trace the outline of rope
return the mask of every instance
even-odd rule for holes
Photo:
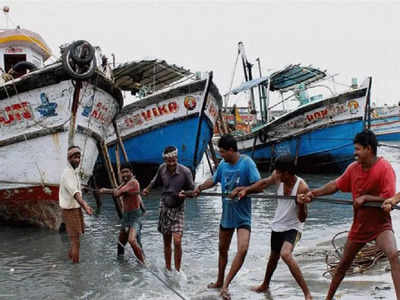
[[[91,105],[93,111],[94,108],[95,98],[95,97],[97,89],[97,84],[98,78],[96,75],[96,80],[93,88],[93,92],[91,100]],[[87,143],[89,136],[90,135],[86,135],[85,141],[84,144],[82,151],[82,156],[81,161],[83,162],[86,153]],[[81,95],[80,99],[78,103],[80,105],[82,105],[82,101],[85,94],[87,87],[88,89],[89,84],[87,82],[87,84],[83,91],[81,91]],[[92,116],[92,111],[89,113],[88,123],[87,127],[90,128]],[[81,163],[80,166],[79,172],[82,173],[83,173],[82,167],[83,169],[83,163]]]
[[[146,262],[143,264],[144,263],[140,262],[138,258],[134,255],[134,259],[155,277],[162,283],[170,290],[176,294],[177,296],[183,300],[186,300],[186,298],[176,290],[172,287],[164,280],[157,274],[149,268],[150,264],[150,263]],[[125,249],[125,245],[124,245],[119,241],[117,243]]]
[[[35,161],[35,165],[38,171],[40,177],[40,181],[41,181],[40,185],[44,187],[45,185],[45,181],[44,177],[45,171],[42,171],[37,161]],[[16,95],[15,95],[18,100],[18,101],[22,102],[14,80],[12,82]],[[26,133],[23,133],[24,141],[26,143],[28,143],[28,139],[27,138]],[[6,85],[3,86],[6,91],[8,99],[10,99],[10,97],[7,91]],[[29,128],[28,126],[27,128]]]
[[[249,197],[254,198],[264,199],[271,200],[276,200],[280,199],[285,200],[296,200],[298,196],[284,196],[273,194],[250,194]],[[342,199],[334,198],[314,197],[311,201],[323,202],[335,204],[345,205],[349,205],[353,206],[353,201],[351,200]],[[228,197],[230,193],[210,192],[201,192],[200,195],[205,196],[215,196],[222,197],[220,196]],[[381,208],[382,202],[377,201],[375,202],[365,202],[362,206],[370,207]],[[192,195],[193,191],[184,191],[184,194],[190,196]],[[87,188],[87,190],[94,192],[100,192],[97,189]],[[391,208],[398,210],[400,210],[400,205],[395,205]],[[140,192],[134,192],[131,194],[135,195],[140,194]],[[240,201],[238,200],[231,200],[234,201]]]
[[[51,186],[58,186],[58,184],[45,182],[23,182],[7,180],[0,180],[0,184],[7,184],[24,185],[34,185]]]
[[[375,241],[371,241],[373,242],[366,243],[360,250],[355,257],[350,267],[346,272],[347,275],[350,275],[358,273],[362,273],[376,265],[378,261],[386,257],[382,249],[377,246]],[[330,254],[326,254],[325,261],[327,265],[327,270],[323,274],[324,277],[327,278],[334,275],[337,267],[339,263],[342,258],[344,247],[338,247],[335,242],[336,238],[341,235],[347,234],[347,230],[336,234],[335,234],[331,241],[334,249],[334,253]],[[398,256],[400,253],[400,251],[398,251]]]
[[[400,146],[398,146],[386,144],[379,143],[378,146],[381,146],[391,148],[400,149]]]
[[[252,195],[247,195],[252,198],[256,198],[272,200],[278,199],[289,200],[296,200],[297,196],[282,196],[274,194],[250,194]],[[353,205],[353,201],[351,200],[332,198],[314,197],[316,198],[312,198],[312,201],[325,202],[335,204],[349,205]],[[230,193],[208,192],[201,192],[200,196],[201,195],[208,196],[228,196],[229,194]],[[380,208],[382,204],[382,202],[367,202],[363,204],[363,206]],[[400,210],[400,206],[396,205],[392,207],[395,209]],[[185,193],[191,193],[186,191]]]

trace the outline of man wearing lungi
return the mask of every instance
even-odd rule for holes
[[[104,188],[100,189],[100,193],[110,193],[117,197],[122,197],[123,201],[123,215],[121,221],[121,227],[119,236],[118,251],[118,255],[123,255],[125,246],[128,241],[131,246],[135,255],[141,263],[144,263],[144,256],[141,243],[141,233],[142,225],[141,218],[143,214],[141,207],[142,200],[140,194],[140,187],[139,183],[134,176],[130,167],[125,167],[121,169],[121,176],[123,181],[122,185],[115,189],[108,189]]]
[[[179,272],[181,267],[182,249],[181,245],[184,222],[184,203],[185,195],[182,190],[193,190],[194,186],[192,174],[188,168],[178,163],[178,149],[173,146],[169,146],[164,149],[163,155],[164,163],[160,165],[155,176],[147,187],[143,191],[144,196],[148,195],[152,188],[158,186],[162,186],[162,192],[160,202],[160,213],[159,217],[158,230],[163,236],[165,262],[167,270],[171,270],[171,253],[172,255],[171,244],[173,238],[174,244],[174,257],[175,269]]]
[[[84,222],[81,207],[90,215],[92,214],[92,209],[82,197],[80,180],[78,172],[78,168],[80,164],[81,152],[79,146],[71,146],[68,150],[68,164],[62,175],[59,190],[59,204],[62,211],[62,215],[71,244],[71,247],[68,253],[69,258],[71,259],[73,263],[79,263],[80,235],[84,233]]]

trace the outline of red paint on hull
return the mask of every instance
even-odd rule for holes
[[[61,211],[58,204],[58,198],[59,186],[35,186],[33,187],[29,187],[0,190],[0,218],[11,223],[23,223],[47,227],[51,229],[58,230],[61,224]]]

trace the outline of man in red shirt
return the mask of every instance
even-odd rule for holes
[[[108,193],[112,194],[116,197],[122,196],[123,202],[123,215],[121,221],[121,227],[119,237],[119,241],[118,254],[123,254],[123,248],[128,240],[137,258],[138,258],[141,263],[144,263],[144,257],[140,238],[142,225],[141,220],[142,214],[141,206],[142,200],[140,194],[140,187],[139,183],[135,178],[129,166],[121,169],[121,176],[123,181],[122,185],[115,189],[108,189],[104,188],[100,189],[100,193]]]
[[[305,195],[298,195],[299,202],[310,202],[312,198],[337,192],[339,190],[343,192],[352,192],[354,211],[354,217],[353,222],[344,250],[342,258],[332,279],[326,299],[332,299],[347,270],[351,265],[354,258],[361,248],[369,241],[375,240],[378,247],[382,249],[389,260],[391,267],[391,272],[397,298],[400,299],[400,263],[397,252],[396,241],[392,229],[391,215],[380,208],[362,206],[367,202],[382,202],[386,199],[394,196],[395,192],[395,174],[390,163],[383,158],[376,155],[377,149],[377,142],[375,134],[369,130],[364,130],[356,135],[354,142],[354,152],[356,161],[349,165],[345,171],[340,177],[317,189],[311,191]]]

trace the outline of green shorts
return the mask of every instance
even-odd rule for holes
[[[139,237],[142,226],[141,218],[143,213],[142,212],[140,208],[133,210],[132,211],[124,212],[121,221],[121,231],[124,230],[128,232],[129,228],[134,228],[136,231]]]

